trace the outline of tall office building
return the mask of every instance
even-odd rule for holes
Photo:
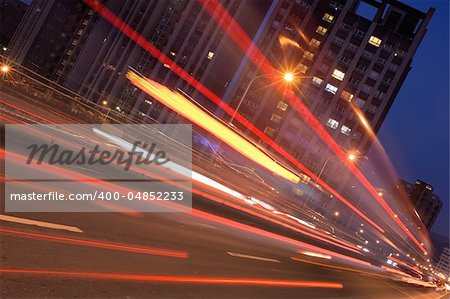
[[[230,79],[243,54],[234,53],[235,57],[231,57],[231,50],[225,51],[226,37],[222,29],[197,0],[177,0],[159,1],[155,0],[127,1],[109,0],[105,6],[138,32],[153,45],[195,78],[202,82],[218,73]],[[169,65],[165,65],[148,53],[105,20],[100,19],[89,34],[88,41],[80,49],[80,54],[68,78],[64,84],[84,96],[94,101],[107,103],[115,109],[135,115],[149,115],[161,122],[167,122],[173,115],[129,83],[124,76],[131,66],[144,75],[175,89],[180,88],[192,94],[193,88],[171,70]],[[247,18],[248,10],[252,11],[253,22],[245,22],[244,27],[251,36],[259,26],[258,20],[264,17],[266,8],[270,1],[250,0],[252,1],[224,0],[220,1],[236,19]],[[225,67],[222,61],[227,61]],[[219,89],[224,86],[215,86]]]
[[[416,180],[415,184],[411,184],[404,180],[398,180],[400,181],[396,184],[397,194],[401,194],[402,192],[406,192],[414,207],[418,215],[424,224],[427,229],[430,230],[438,215],[442,207],[442,201],[439,196],[433,193],[433,188],[431,185],[420,180]]]
[[[12,38],[7,55],[14,61],[28,68],[53,81],[62,82],[67,74],[70,70],[78,54],[76,48],[84,42],[90,27],[95,18],[92,10],[80,0],[67,0],[63,1],[51,0],[34,0],[26,12]]]
[[[425,13],[394,0],[308,0],[290,1],[277,1],[277,8],[272,14],[269,22],[264,23],[264,36],[257,45],[276,68],[283,70],[295,67],[298,96],[344,150],[358,151],[362,154],[367,150],[386,116],[411,67],[412,59],[425,34],[434,9],[430,9]],[[263,77],[255,80],[239,111],[266,134],[275,140],[306,166],[317,174],[327,161],[322,177],[333,186],[341,186],[346,180],[344,172],[336,170],[341,163],[334,158],[320,139],[296,113],[270,83],[276,79]],[[224,96],[235,108],[249,82],[260,73],[252,63],[246,63],[229,84]]]

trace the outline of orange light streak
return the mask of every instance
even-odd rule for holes
[[[171,90],[166,87],[155,82],[144,78],[138,75],[134,71],[130,71],[125,75],[134,85],[169,108],[200,127],[206,130],[227,144],[242,155],[284,178],[297,184],[300,180],[298,176],[275,161],[257,147],[237,133],[205,112],[190,101],[180,94]]]

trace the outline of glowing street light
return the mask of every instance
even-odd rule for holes
[[[348,160],[352,161],[356,160],[356,155],[352,153],[348,155]]]
[[[338,211],[335,211],[334,214],[334,216],[338,217],[340,214]]]
[[[293,81],[295,77],[293,73],[291,72],[286,72],[283,76],[284,81],[288,82],[292,82]]]
[[[3,74],[7,74],[11,69],[8,65],[2,65],[0,69]]]
[[[325,161],[315,181],[315,185],[317,185],[319,180],[325,169],[325,168],[332,156],[329,156]],[[355,160],[356,160],[357,156],[354,154],[353,153],[349,153],[347,156],[347,159],[352,162]],[[311,188],[306,199],[305,204],[309,201],[312,192],[312,188]]]
[[[248,92],[251,86],[257,79],[267,76],[266,74],[261,74],[257,76],[256,76],[250,81],[245,90],[244,93],[240,99],[240,100],[233,114],[232,115],[230,120],[229,122],[231,125],[233,121]],[[285,82],[290,83],[294,81],[295,77],[295,75],[291,72],[287,72],[283,74],[282,78]]]
[[[108,103],[106,100],[103,100],[102,103],[105,107]]]

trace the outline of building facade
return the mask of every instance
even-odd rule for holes
[[[413,57],[426,32],[428,24],[433,13],[433,8],[425,13],[394,0],[301,0],[297,1],[279,1],[277,6],[264,30],[264,38],[259,42],[259,47],[274,66],[282,70],[293,69],[296,75],[295,87],[298,91],[298,96],[344,150],[365,154],[391,106],[410,69]],[[327,161],[321,177],[334,186],[342,186],[347,179],[342,171],[337,170],[341,163],[334,158],[323,142],[309,127],[274,88],[270,88],[272,78],[262,78],[255,82],[240,108],[240,112],[266,134],[277,142],[313,172],[318,173]],[[249,63],[230,83],[224,97],[235,108],[248,84],[255,76],[260,74],[255,66]]]
[[[420,180],[418,180],[413,184],[403,180],[399,180],[396,186],[398,194],[403,191],[407,193],[409,198],[412,203],[414,207],[416,212],[424,224],[427,229],[430,230],[438,215],[442,207],[442,201],[439,196],[433,193],[433,188],[431,185]]]
[[[35,72],[53,81],[61,83],[64,81],[78,55],[77,49],[83,44],[86,39],[90,26],[95,22],[96,17],[91,9],[81,1],[75,0],[60,1],[54,0],[33,0],[17,28],[11,40],[9,49],[6,53],[9,58]]]
[[[89,34],[88,40],[80,49],[80,54],[64,85],[94,101],[105,103],[117,110],[135,116],[149,116],[159,122],[176,121],[173,114],[130,84],[125,77],[126,72],[131,68],[150,78],[175,89],[180,88],[193,95],[194,89],[171,70],[169,65],[164,64],[148,53],[105,20],[100,19]],[[125,1],[109,0],[105,6],[139,33],[148,41],[192,76],[203,83],[220,72],[224,78],[231,78],[235,69],[243,55],[238,53],[232,58],[232,49],[227,49],[226,36],[221,28],[197,0],[146,1]],[[235,19],[244,18],[250,9],[256,21],[249,22],[244,26],[248,34],[253,35],[259,24],[257,20],[264,17],[266,6],[271,2],[254,0],[247,1],[231,0],[223,0],[222,4]],[[220,84],[212,87],[217,90],[223,88]],[[225,68],[219,61],[227,61]]]

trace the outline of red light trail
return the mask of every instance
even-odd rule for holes
[[[16,230],[0,228],[0,234],[6,234],[48,241],[52,241],[77,245],[91,247],[114,250],[128,252],[171,257],[178,258],[188,258],[188,253],[186,252],[169,250],[156,248],[146,247],[141,247],[124,244],[110,243],[99,241],[68,237],[59,236],[37,233],[25,232]]]
[[[360,260],[315,246],[273,233],[221,217],[192,208],[191,215],[198,218],[235,228],[275,240],[294,245],[307,248],[316,251],[344,259],[354,262],[358,262],[364,264],[370,264],[361,260]],[[85,184],[93,185],[106,188],[106,190],[117,190],[125,195],[130,190],[101,180],[95,181],[97,182],[87,181],[82,182]],[[312,234],[306,232],[265,216],[256,214],[248,209],[241,207],[239,209],[250,214],[297,231],[307,235],[312,236]],[[74,176],[75,172],[51,165],[46,168],[40,170],[53,173],[58,173],[62,172],[70,177],[74,177]],[[221,201],[217,197],[193,188],[192,189],[193,193],[214,201]],[[8,153],[10,159],[15,159],[19,161],[24,161],[26,158],[15,153]],[[355,251],[346,244],[337,244],[341,242],[332,242],[333,245],[352,251]],[[178,205],[169,203],[157,203],[162,204],[176,210]],[[171,183],[178,186],[181,188],[187,188],[187,187],[176,182]],[[314,238],[330,243],[330,242],[318,236]],[[86,177],[82,175],[78,174],[75,177],[78,179]],[[0,149],[0,153],[4,153],[6,152]],[[233,204],[229,203],[228,205],[233,207]]]
[[[232,227],[255,234],[261,235],[268,238],[307,248],[352,261],[357,261],[368,264],[364,261],[358,260],[348,256],[331,251],[325,250],[315,246],[263,230],[205,212],[192,208],[190,215],[198,218]],[[256,213],[250,210],[231,203],[226,203],[218,197],[194,188],[191,190],[185,185],[175,182],[171,182],[171,184],[213,201],[219,202],[247,213],[254,216],[264,219],[314,238],[354,252],[356,251],[344,242],[337,240],[327,240],[321,237],[318,232],[309,233],[301,229],[296,228],[272,218]],[[41,171],[53,173],[62,173],[70,177],[75,177],[77,182],[83,183],[87,185],[93,185],[106,190],[116,190],[123,194],[127,194],[130,190],[126,188],[97,179],[96,181],[84,180],[85,176],[53,165],[48,165],[48,167],[41,169]],[[175,211],[187,209],[174,203],[167,202],[156,202],[153,204],[163,205]],[[9,159],[18,161],[21,165],[27,158],[15,153],[8,152]],[[106,204],[115,211],[122,211],[122,207],[115,204],[113,205],[109,202]],[[125,212],[130,212],[128,207]],[[0,150],[0,154],[6,151]],[[155,177],[160,178],[156,174]]]
[[[176,276],[139,275],[128,274],[108,273],[80,272],[66,272],[60,271],[38,270],[3,269],[2,269],[0,269],[0,273],[11,274],[45,275],[73,278],[94,279],[124,280],[125,281],[142,281],[155,282],[178,283],[211,284],[244,285],[272,286],[281,287],[317,288],[343,289],[343,285],[339,283],[315,281],[283,280],[252,278],[239,278],[217,277]]]
[[[391,277],[384,275],[374,273],[360,270],[355,269],[346,267],[332,265],[316,262],[299,258],[295,257],[291,257],[292,260],[305,263],[312,264],[318,266],[324,267],[341,270],[348,271],[356,272],[362,274],[379,277],[386,278],[390,279]]]

